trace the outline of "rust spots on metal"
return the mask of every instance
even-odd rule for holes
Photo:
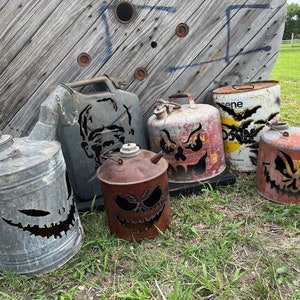
[[[131,22],[135,14],[135,8],[132,3],[131,3],[127,1],[122,1],[116,5],[114,12],[116,18],[118,22],[125,24],[127,24]]]
[[[137,68],[134,73],[134,77],[138,80],[142,81],[143,80],[148,76],[148,73],[145,68],[139,67],[141,68]]]
[[[188,28],[187,24],[183,23],[181,23],[177,25],[176,30],[176,35],[181,38],[185,37],[185,35],[186,37],[189,31],[189,26]]]
[[[89,66],[91,62],[91,58],[89,54],[82,52],[84,53],[80,53],[77,58],[77,61],[80,66],[85,67]]]

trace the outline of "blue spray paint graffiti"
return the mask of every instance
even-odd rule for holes
[[[183,69],[194,67],[202,65],[216,62],[226,60],[226,57],[221,57],[221,58],[213,60],[186,65],[178,66],[172,66],[167,68],[167,72],[174,72]],[[267,52],[271,50],[272,49],[271,46],[266,46],[264,47],[244,52],[237,53],[239,54],[229,55],[227,58],[229,59],[228,63],[229,63],[231,58],[235,58],[236,56],[247,55],[253,53],[259,52],[260,51]]]
[[[262,52],[260,51],[266,52],[270,51],[272,49],[271,46],[267,46],[256,49],[251,50],[230,55],[230,44],[231,28],[230,24],[231,12],[234,10],[247,8],[245,9],[269,9],[271,5],[267,4],[257,4],[255,5],[232,5],[227,8],[225,14],[226,12],[227,26],[227,36],[226,53],[225,57],[222,57],[218,59],[192,64],[179,66],[172,66],[167,68],[167,72],[173,72],[184,69],[198,66],[225,60],[226,63],[229,64],[232,58],[243,55],[246,55],[257,52]]]
[[[105,9],[101,8],[99,12],[102,20],[104,24],[105,32],[105,56],[103,60],[103,64],[104,64],[109,60],[113,53],[112,47],[112,43],[109,28],[109,26],[105,12]]]
[[[266,9],[270,8],[270,5],[268,4],[258,4],[254,5],[233,5],[229,6],[226,10],[227,28],[227,40],[226,53],[225,60],[228,64],[230,61],[230,44],[231,30],[230,23],[231,13],[233,10],[237,10],[242,8],[245,9]],[[265,51],[262,49],[257,49],[257,51]]]
[[[230,45],[231,27],[230,20],[232,11],[240,9],[269,9],[271,5],[267,4],[249,4],[247,5],[234,5],[228,6],[225,12],[227,21],[227,37],[226,52],[225,56],[218,59],[208,61],[200,62],[192,64],[179,66],[171,66],[166,69],[167,72],[175,72],[183,69],[190,68],[206,64],[213,63],[220,61],[224,61],[228,64],[230,63],[231,59],[242,55],[246,55],[257,52],[267,52],[271,50],[271,46],[267,46],[256,49],[251,50],[234,54],[230,54]],[[113,46],[111,37],[109,24],[105,13],[106,9],[112,9],[115,7],[112,5],[106,6],[102,5],[98,11],[105,28],[105,53],[102,62],[104,64],[110,59],[113,54]],[[174,13],[177,11],[175,7],[169,6],[161,6],[139,5],[134,5],[136,9],[141,10],[151,10],[164,11],[170,13]]]
[[[156,6],[140,5],[134,5],[136,9],[143,10],[143,9],[148,10],[152,10],[165,11],[169,13],[175,13],[177,11],[175,7],[163,6]]]
[[[109,24],[107,20],[107,17],[105,12],[108,7],[108,9],[112,9],[114,8],[113,4],[108,6],[102,5],[98,11],[99,14],[102,21],[104,25],[105,33],[105,51],[104,58],[102,61],[103,65],[104,64],[110,59],[113,54],[113,46],[111,37]],[[164,11],[170,13],[174,13],[177,11],[175,7],[169,6],[159,6],[139,5],[134,5],[134,7],[138,10],[153,10]]]

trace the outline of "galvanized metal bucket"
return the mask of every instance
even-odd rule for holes
[[[256,177],[257,192],[269,200],[286,204],[300,202],[300,128],[294,127],[283,126],[283,124],[274,124],[271,128],[263,133],[259,144],[258,163]]]
[[[122,144],[129,142],[133,142],[139,145],[143,148],[146,148],[146,144],[142,116],[138,97],[134,94],[121,89],[116,80],[104,76],[98,78],[90,79],[68,84],[65,86],[69,92],[67,96],[64,94],[60,95],[56,94],[59,105],[60,115],[57,127],[57,135],[58,139],[61,143],[69,177],[72,185],[78,209],[80,210],[90,208],[94,197],[96,200],[95,205],[103,205],[103,198],[102,191],[97,178],[95,174],[97,169],[103,162],[101,155],[108,149],[119,151]]]
[[[213,90],[213,99],[221,115],[223,137],[226,161],[229,168],[236,171],[243,172],[251,172],[256,171],[257,163],[258,143],[262,133],[267,130],[266,123],[279,116],[280,110],[280,86],[278,81],[257,81],[253,82],[227,86]]]
[[[66,170],[60,144],[54,141],[36,141],[27,137],[14,139],[9,135],[0,135],[0,244],[0,271],[6,271],[10,269],[17,273],[26,274],[35,274],[44,273],[62,265],[75,255],[82,245],[83,232],[71,191],[66,182]]]

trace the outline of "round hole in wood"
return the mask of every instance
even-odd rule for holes
[[[148,74],[145,68],[137,68],[135,71],[134,76],[136,79],[141,81],[145,79],[148,75]]]
[[[188,28],[187,24],[183,23],[179,23],[181,24],[178,24],[176,28],[176,32],[177,36],[181,38],[186,36],[187,35],[189,31],[189,26]]]
[[[153,41],[152,43],[151,41],[151,46],[152,48],[156,48],[157,46],[157,42]]]
[[[77,58],[77,61],[80,66],[87,67],[89,64],[90,66],[91,60],[91,58],[89,54],[87,53],[83,53],[85,52],[81,53],[80,53]]]
[[[118,21],[125,24],[130,23],[132,20],[135,12],[135,8],[134,7],[131,3],[126,1],[122,1],[117,4],[115,8],[115,16]]]

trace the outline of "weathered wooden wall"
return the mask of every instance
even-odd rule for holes
[[[145,121],[152,112],[157,97],[167,98],[170,94],[180,91],[190,92],[195,95],[197,102],[209,101],[213,89],[221,85],[254,80],[267,79],[276,59],[283,32],[286,9],[286,0],[197,0],[132,0],[135,10],[132,21],[127,24],[119,23],[114,13],[115,5],[123,1],[75,0],[0,0],[0,131],[18,136],[27,135],[37,119],[40,104],[45,99],[47,88],[60,81],[67,82],[90,78],[106,74],[126,80],[126,89],[137,94],[140,99]],[[185,23],[189,28],[188,36],[180,38],[176,35],[175,30],[178,23]],[[91,64],[86,67],[80,66],[77,61],[78,54],[87,52],[91,58]],[[142,67],[147,71],[148,75],[144,80],[137,80],[134,76],[135,69]]]

